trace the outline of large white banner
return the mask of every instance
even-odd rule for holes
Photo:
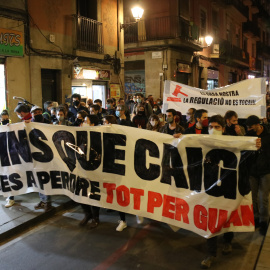
[[[0,150],[1,165],[0,170],[0,195],[8,196],[34,192],[40,192],[47,195],[60,194],[65,194],[75,201],[116,210],[153,219],[192,231],[207,238],[228,231],[246,232],[254,230],[254,222],[251,197],[248,178],[248,163],[255,150],[255,137],[239,137],[208,135],[186,135],[179,139],[175,139],[169,135],[154,132],[135,128],[116,125],[91,127],[72,127],[49,125],[37,123],[20,123],[0,127],[0,135],[1,139]]]
[[[199,89],[172,81],[165,81],[163,99],[163,113],[165,114],[167,109],[174,109],[185,115],[189,108],[202,109],[207,109],[209,117],[216,114],[226,115],[224,114],[229,110],[233,110],[237,112],[239,118],[246,118],[252,114],[262,118],[266,117],[266,87],[265,78],[255,78],[241,81],[237,83],[223,87],[210,90]]]

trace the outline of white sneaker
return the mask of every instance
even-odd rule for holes
[[[6,208],[8,208],[14,205],[15,203],[15,201],[8,198],[6,200],[7,203],[5,205]]]
[[[144,220],[144,217],[138,216],[136,215],[137,224],[142,224]]]
[[[116,231],[122,232],[120,231],[122,231],[127,227],[127,223],[124,221],[120,220],[119,223],[119,224],[116,229]]]

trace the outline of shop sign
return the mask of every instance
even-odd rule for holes
[[[90,69],[79,67],[74,67],[73,74],[75,79],[83,79],[100,80],[110,80],[110,71],[108,70],[100,70]]]
[[[178,72],[191,73],[191,69],[190,65],[185,64],[181,63],[179,63],[177,64]]]
[[[7,56],[23,56],[24,40],[24,36],[22,32],[6,29],[4,29],[0,28],[0,55]]]
[[[112,98],[119,99],[121,97],[120,94],[120,84],[110,84],[110,97]]]

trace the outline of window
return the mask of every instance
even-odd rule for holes
[[[245,37],[243,37],[243,49],[246,53],[247,51],[247,47],[248,39]]]
[[[95,20],[97,20],[97,0],[77,0],[77,12],[78,16],[81,16],[89,18]]]
[[[254,57],[255,59],[256,53],[256,48],[255,44],[252,44],[252,57]]]
[[[201,35],[203,38],[206,34],[206,13],[205,11],[201,9],[200,14],[200,23],[201,31]]]
[[[190,6],[189,0],[181,1],[183,0],[178,0],[179,13],[179,17],[180,16],[188,20],[189,20],[190,8],[189,10]]]
[[[212,12],[212,22],[213,26],[218,27],[219,27],[218,13],[219,12],[213,9]]]

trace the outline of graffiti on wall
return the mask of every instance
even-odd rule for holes
[[[125,94],[129,95],[133,95],[137,93],[143,93],[141,94],[145,95],[145,72],[142,70],[138,70],[140,71],[126,71],[125,74]]]

